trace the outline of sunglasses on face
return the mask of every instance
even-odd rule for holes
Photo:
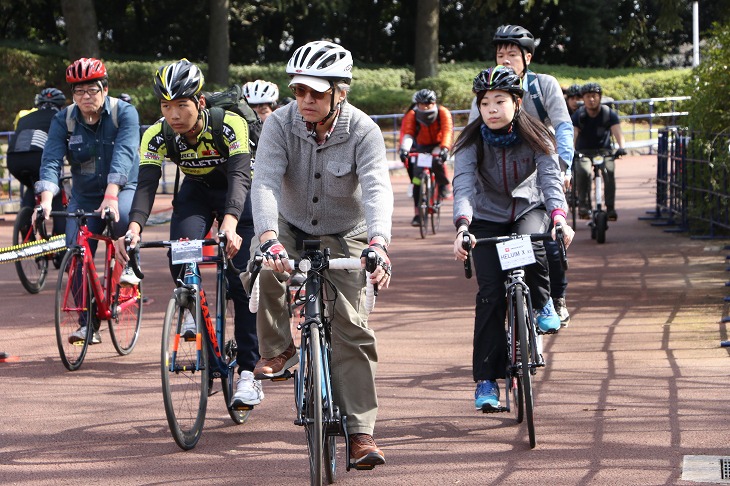
[[[100,93],[102,91],[101,88],[96,87],[92,87],[92,88],[83,89],[81,88],[77,88],[73,89],[73,95],[81,97],[87,94],[93,97]]]
[[[296,97],[304,97],[308,94],[316,100],[322,100],[327,95],[332,93],[332,88],[329,89],[323,92],[320,92],[304,86],[298,85],[294,85],[290,87],[292,92]]]

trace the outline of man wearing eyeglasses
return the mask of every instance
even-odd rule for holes
[[[257,156],[262,162],[253,178],[251,195],[256,236],[251,253],[258,247],[274,272],[260,272],[260,303],[257,318],[260,358],[254,372],[257,378],[276,378],[298,362],[297,351],[291,335],[285,295],[286,272],[292,271],[289,255],[297,259],[305,240],[320,240],[322,248],[330,248],[332,258],[361,257],[365,252],[375,251],[379,264],[369,279],[383,289],[388,287],[391,267],[386,249],[390,241],[393,198],[383,137],[377,125],[364,113],[346,102],[352,76],[352,57],[349,51],[332,42],[316,41],[297,48],[285,69],[292,78],[289,85],[297,101],[275,111],[263,126]],[[378,406],[374,380],[377,363],[376,338],[364,309],[365,277],[362,272],[331,272],[326,276],[336,287],[340,296],[334,306],[332,326],[332,380],[334,397],[347,421],[352,463],[364,467],[384,464],[386,460],[372,438]]]
[[[74,103],[56,114],[52,120],[41,161],[40,179],[35,185],[35,192],[40,195],[44,216],[48,218],[53,196],[59,192],[59,179],[63,170],[64,156],[68,160],[72,177],[72,192],[68,210],[102,211],[108,208],[114,215],[113,233],[115,238],[124,234],[128,225],[129,212],[136,187],[139,167],[139,118],[136,109],[130,104],[108,96],[108,81],[106,68],[100,60],[92,58],[81,58],[71,64],[66,71],[66,81],[70,84]],[[66,218],[66,243],[69,247],[76,243],[78,228],[77,219]],[[104,223],[101,219],[91,218],[88,222],[89,229],[96,233],[102,232]],[[83,340],[85,335],[84,322],[79,330],[70,336],[70,340]],[[90,240],[92,251],[96,250],[96,240]],[[91,344],[100,342],[97,331]]]

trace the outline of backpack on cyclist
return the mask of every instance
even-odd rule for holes
[[[205,94],[206,106],[209,110],[213,142],[218,152],[226,159],[230,154],[223,135],[223,121],[226,110],[235,113],[247,122],[250,153],[253,162],[261,131],[262,123],[255,111],[249,106],[243,94],[241,86],[233,85],[226,91]],[[180,161],[180,152],[175,140],[176,134],[163,118],[163,131],[168,157],[178,165]]]
[[[67,107],[66,119],[67,131],[67,139],[70,137],[75,129],[76,124],[76,120],[72,117],[73,107],[76,106],[76,102]],[[119,128],[118,117],[118,105],[119,99],[108,95],[108,97],[110,104],[111,117],[115,128]]]

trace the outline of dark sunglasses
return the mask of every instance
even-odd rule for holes
[[[304,97],[308,94],[316,100],[322,100],[327,95],[332,93],[332,88],[322,92],[317,91],[310,88],[299,85],[294,85],[290,87],[293,94],[297,97]]]

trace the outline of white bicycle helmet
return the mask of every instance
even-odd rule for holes
[[[249,104],[276,104],[279,96],[279,91],[276,84],[262,80],[257,80],[252,82],[247,82],[243,87],[243,92],[246,99]]]
[[[327,41],[314,41],[306,44],[295,50],[287,65],[286,71],[290,76],[303,75],[326,79],[330,81],[351,80],[352,76],[353,59],[350,52],[337,44]]]

